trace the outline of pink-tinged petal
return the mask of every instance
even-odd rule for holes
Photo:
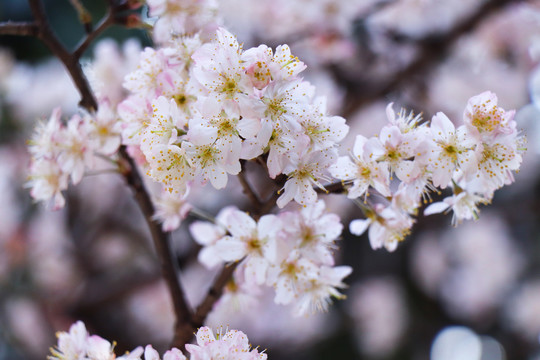
[[[220,227],[207,222],[197,221],[190,225],[189,229],[191,234],[196,242],[201,245],[206,246],[213,244],[219,239],[225,235],[225,230]]]
[[[270,214],[269,215],[265,215],[260,218],[257,225],[257,229],[259,238],[272,237],[276,236],[276,235],[281,229],[283,225],[279,217],[274,215]]]
[[[147,345],[145,348],[144,355],[145,360],[160,360],[160,357],[158,353],[151,345]]]
[[[204,327],[199,328],[199,329],[196,335],[197,343],[200,346],[204,346],[212,342],[216,341],[216,339],[212,331],[209,327],[204,326]]]
[[[384,245],[385,235],[386,229],[378,223],[374,223],[369,229],[368,233],[370,245],[374,251],[380,248]]]
[[[344,156],[338,158],[335,164],[328,168],[331,175],[335,178],[342,180],[353,180],[356,176],[357,167],[351,160],[348,156]]]
[[[402,141],[403,136],[401,132],[397,126],[386,126],[381,129],[379,137],[380,141],[387,146],[389,146],[393,148],[396,148]]]
[[[186,358],[184,354],[180,350],[176,348],[172,348],[171,350],[166,351],[163,357],[163,360],[186,360]]]
[[[278,199],[276,203],[280,209],[281,208],[282,208],[290,202],[296,196],[298,189],[298,183],[296,179],[295,178],[291,178],[286,182],[283,189],[283,193]]]
[[[255,118],[246,118],[244,117],[238,121],[237,128],[239,133],[242,137],[246,139],[249,138],[256,136],[260,131],[262,126],[260,120]]]
[[[324,233],[322,238],[326,241],[332,241],[338,238],[341,234],[343,230],[343,225],[341,224],[339,216],[335,214],[326,214],[322,216],[317,220],[317,228],[322,229]]]
[[[449,185],[453,175],[455,166],[450,160],[447,156],[446,158],[439,158],[438,163],[438,168],[433,170],[432,178],[432,182],[435,187],[441,187],[439,188],[444,189]]]
[[[362,159],[362,157],[365,151],[364,148],[365,145],[368,140],[367,138],[361,135],[357,135],[355,141],[353,149],[353,153],[358,159]]]
[[[112,352],[112,348],[110,342],[96,335],[92,335],[87,340],[87,352],[88,356],[92,359],[103,360],[107,360],[111,358]]]
[[[443,212],[449,208],[450,204],[443,202],[436,202],[434,203],[429,205],[424,211],[424,215],[427,216]]]
[[[218,250],[215,245],[210,246],[206,246],[201,249],[198,254],[198,261],[204,266],[208,269],[212,269],[224,262],[220,255]]]
[[[436,139],[447,139],[451,134],[455,134],[455,127],[451,120],[442,112],[439,112],[433,116],[430,127],[433,134]]]
[[[363,234],[371,223],[372,223],[372,219],[358,219],[351,221],[351,222],[349,226],[349,231],[353,234],[359,236]]]
[[[376,161],[386,153],[386,151],[383,145],[379,139],[380,138],[373,137],[369,139],[365,142],[364,149],[364,156],[371,160]]]
[[[231,234],[235,237],[250,236],[254,234],[257,228],[257,223],[246,212],[235,210],[230,212],[224,220],[227,228]]]
[[[204,180],[210,180],[211,183],[214,188],[219,190],[226,187],[228,179],[227,173],[219,167],[217,166],[210,166],[206,171]]]
[[[220,258],[227,262],[237,261],[243,258],[247,253],[247,244],[244,242],[231,237],[226,237],[217,242],[215,246],[216,252]]]
[[[334,267],[323,267],[320,271],[326,274],[327,274],[330,279],[332,284],[337,284],[341,283],[344,278],[351,274],[353,270],[352,267],[348,266],[338,266]]]
[[[390,241],[386,241],[384,244],[384,248],[385,247],[387,251],[392,252],[396,250],[398,245],[398,241],[395,239],[394,239]]]
[[[387,105],[386,110],[387,120],[388,118],[389,122],[393,124],[394,123],[396,118],[396,114],[393,109],[393,102],[392,102]]]
[[[294,196],[295,201],[304,206],[315,203],[317,200],[317,194],[313,187],[311,183],[308,179],[302,179],[302,181],[299,181],[298,190],[295,197]]]
[[[253,285],[253,286],[265,284],[266,280],[266,275],[269,264],[265,258],[259,257],[249,257],[245,269],[245,280],[248,285]]]
[[[407,161],[402,161],[398,163],[394,170],[396,175],[398,179],[406,183],[410,183],[412,181],[417,178],[421,171],[421,169],[418,164],[414,161],[409,161],[405,160]]]

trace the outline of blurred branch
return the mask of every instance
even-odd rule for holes
[[[417,45],[419,49],[415,58],[406,66],[390,75],[385,82],[378,79],[360,78],[351,76],[350,72],[338,67],[331,67],[334,77],[347,89],[347,96],[343,116],[348,117],[366,104],[399,89],[417,76],[426,76],[439,62],[443,60],[456,41],[462,36],[472,31],[491,15],[502,9],[509,4],[527,1],[528,0],[491,0],[484,2],[470,14],[456,23],[454,27],[443,33],[432,34],[422,38],[410,38],[403,35],[394,34],[392,37],[399,43],[408,43]]]
[[[82,56],[84,52],[95,38],[105,30],[105,29],[114,24],[115,20],[116,13],[115,8],[111,6],[108,10],[107,14],[102,18],[96,28],[92,31],[87,34],[76,47],[77,48],[73,51],[73,55],[78,59]]]
[[[28,0],[32,12],[38,29],[36,36],[41,39],[56,57],[64,64],[75,84],[81,96],[80,106],[89,110],[97,110],[97,103],[86,78],[83,73],[78,59],[70,54],[60,42],[52,30],[45,15],[43,6],[40,0]]]
[[[8,21],[8,22],[0,24],[0,34],[5,35],[29,36],[37,36],[39,30],[36,24],[32,23],[20,22],[12,22]]]
[[[250,183],[247,180],[245,172],[245,161],[241,161],[241,170],[239,174],[238,173],[238,178],[243,188],[244,192],[248,197],[252,203],[256,208],[258,208],[262,205],[261,201],[255,192],[252,188]]]

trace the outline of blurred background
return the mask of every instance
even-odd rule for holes
[[[273,47],[286,43],[308,67],[303,76],[317,86],[318,94],[327,96],[330,113],[345,117],[352,129],[342,148],[345,154],[358,132],[370,138],[386,123],[385,107],[390,101],[429,119],[440,110],[459,123],[468,98],[487,90],[495,92],[503,109],[517,109],[517,123],[528,138],[528,150],[515,183],[497,192],[492,204],[481,209],[480,220],[452,227],[450,216],[420,217],[408,238],[392,253],[371,250],[367,236],[353,237],[345,230],[336,250],[337,263],[351,265],[355,271],[347,279],[346,300],[336,302],[327,313],[293,320],[289,309],[273,304],[272,295],[261,294],[261,302],[241,310],[217,305],[207,321],[212,327],[227,326],[244,331],[254,346],[266,347],[269,359],[460,360],[540,360],[540,161],[540,1],[482,0],[221,0],[218,7],[225,26],[248,48],[263,43]],[[142,216],[122,178],[114,174],[90,175],[66,193],[67,208],[53,212],[33,203],[24,185],[29,158],[26,145],[37,119],[46,119],[57,105],[67,115],[76,113],[79,96],[64,68],[37,39],[2,35],[0,45],[0,359],[44,359],[55,342],[55,331],[67,330],[74,321],[83,319],[90,331],[116,343],[117,354],[149,343],[164,351],[172,337],[173,311]],[[85,54],[84,67],[124,67],[125,74],[133,68],[139,50],[151,44],[151,38],[143,31],[116,26],[107,30]],[[173,242],[189,301],[196,305],[205,293],[214,274],[196,263],[197,247],[186,230],[189,219],[173,235]],[[45,0],[45,5],[52,27],[69,49],[85,34],[74,9],[67,0]],[[249,206],[238,184],[232,180],[226,192],[216,193],[207,188],[194,195],[198,206],[215,215],[225,205]],[[25,0],[1,0],[0,21],[31,21],[31,14]],[[344,224],[361,216],[360,211],[341,197],[332,195],[325,198],[330,210],[341,215]],[[106,1],[83,1],[95,22],[106,12]]]

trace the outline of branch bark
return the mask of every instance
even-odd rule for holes
[[[127,183],[133,190],[135,199],[143,214],[149,227],[156,251],[160,262],[162,275],[167,283],[172,299],[176,317],[176,333],[192,334],[194,329],[192,325],[192,312],[188,305],[177,275],[176,265],[173,259],[170,247],[168,234],[162,230],[160,224],[153,220],[154,208],[152,201],[134,162],[123,145],[119,151],[121,171]],[[34,19],[34,23],[8,23],[0,24],[0,34],[8,34],[26,36],[34,36],[42,40],[54,55],[63,63],[74,82],[81,96],[80,106],[90,111],[97,111],[98,105],[79,62],[80,57],[88,46],[101,32],[114,23],[115,11],[111,3],[108,13],[93,32],[89,33],[71,54],[60,42],[52,30],[47,19],[41,0],[28,0]],[[180,347],[184,347],[185,342],[180,344],[175,341]]]
[[[37,25],[33,23],[23,22],[12,22],[8,21],[8,22],[0,24],[0,34],[9,35],[26,36],[30,36],[37,37],[39,31]]]

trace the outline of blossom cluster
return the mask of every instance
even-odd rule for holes
[[[322,186],[321,180],[329,179],[327,169],[337,158],[336,145],[347,135],[348,127],[342,117],[327,115],[325,99],[315,97],[315,88],[298,76],[307,67],[297,58],[292,55],[287,45],[278,46],[275,52],[264,44],[244,51],[234,36],[221,27],[213,41],[202,44],[199,36],[182,38],[158,50],[148,48],[143,52],[138,69],[126,77],[125,85],[133,94],[119,106],[119,112],[124,122],[124,143],[140,147],[149,168],[148,175],[165,186],[169,192],[183,196],[191,183],[205,184],[209,181],[216,189],[225,188],[229,175],[236,175],[241,171],[240,159],[250,160],[261,156],[265,158],[269,176],[274,179],[282,173],[288,177],[277,203],[281,208],[293,199],[303,205],[314,203],[317,198],[313,185]]]
[[[344,298],[338,289],[344,287],[343,278],[349,275],[352,270],[349,266],[335,266],[332,251],[336,239],[340,236],[343,227],[337,214],[325,213],[325,203],[321,200],[298,211],[283,211],[278,215],[265,215],[256,221],[246,213],[232,207],[225,208],[218,214],[215,224],[200,221],[192,224],[190,229],[194,239],[204,247],[199,254],[199,261],[209,268],[225,262],[241,261],[235,273],[233,291],[239,292],[246,296],[256,296],[260,285],[272,286],[275,291],[274,303],[285,305],[293,304],[294,315],[301,315],[323,310],[327,310],[332,298]]]
[[[161,360],[159,353],[149,344],[145,348],[139,347],[124,355],[117,357],[114,352],[114,344],[96,335],[90,335],[83,322],[79,321],[70,327],[69,332],[61,332],[57,333],[58,341],[57,347],[51,350],[52,355],[47,358],[51,360],[63,360],[74,359],[97,360]],[[265,352],[259,353],[258,349],[251,349],[248,338],[243,332],[236,330],[227,330],[223,335],[221,329],[216,336],[209,327],[201,327],[196,334],[197,345],[193,344],[186,344],[186,349],[190,354],[190,360],[219,359],[266,360],[267,356]],[[162,360],[186,360],[186,356],[178,348],[172,348],[164,353]]]
[[[146,3],[149,9],[148,16],[157,18],[153,26],[153,38],[156,43],[165,43],[175,37],[180,35],[196,33],[205,28],[211,28],[221,20],[218,17],[218,2],[214,0],[147,0]]]
[[[67,189],[69,178],[74,185],[80,182],[86,170],[93,169],[97,166],[96,155],[109,155],[116,152],[120,144],[119,125],[110,107],[102,106],[96,114],[74,115],[64,124],[61,118],[61,108],[56,108],[48,120],[38,123],[34,134],[29,143],[29,148],[32,158],[27,186],[31,188],[31,194],[36,200],[45,201],[51,200],[53,209],[64,207],[65,201],[61,191]]]
[[[341,157],[329,169],[333,176],[349,184],[347,196],[352,199],[364,198],[363,202],[357,201],[367,218],[351,221],[350,230],[353,234],[360,235],[369,228],[370,243],[374,249],[384,247],[391,252],[410,231],[419,207],[430,199],[430,192],[448,188],[452,188],[453,194],[442,201],[433,203],[426,208],[424,214],[428,215],[449,210],[454,212],[453,223],[457,225],[461,220],[477,218],[478,205],[491,202],[494,191],[514,180],[512,171],[518,171],[522,160],[524,138],[518,133],[514,119],[514,111],[506,111],[498,106],[496,94],[485,92],[470,98],[463,116],[463,123],[457,127],[444,113],[438,112],[430,122],[421,122],[421,117],[402,111],[396,115],[390,103],[387,109],[389,124],[383,127],[377,137],[366,138],[358,134],[350,157]],[[371,193],[378,194],[368,201],[367,196]]]

